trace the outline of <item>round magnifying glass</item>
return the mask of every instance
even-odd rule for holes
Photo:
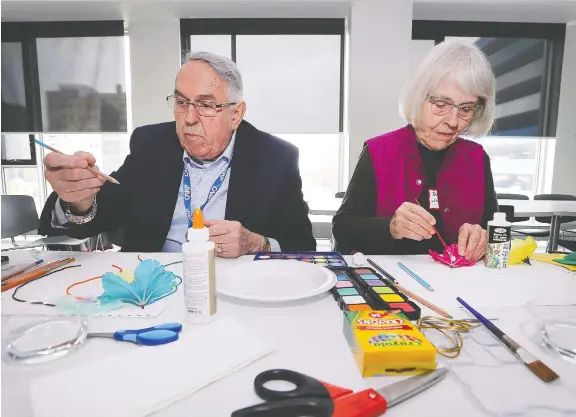
[[[559,353],[569,358],[576,360],[576,324],[567,322],[555,322],[553,323],[543,323],[541,330],[541,334],[542,340],[545,344]]]
[[[541,340],[545,345],[563,356],[564,358],[576,360],[576,296],[569,294],[543,294],[530,302],[526,306],[528,311],[536,320],[537,330]]]
[[[78,317],[58,317],[56,318],[49,318],[18,326],[12,325],[7,336],[7,342],[5,346],[5,352],[9,358],[19,363],[32,364],[47,362],[64,356],[78,347],[85,341],[88,333],[88,320]]]

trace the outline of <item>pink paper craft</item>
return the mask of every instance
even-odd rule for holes
[[[430,249],[429,252],[430,256],[437,262],[445,264],[451,268],[455,268],[465,266],[470,266],[475,264],[475,262],[466,260],[465,257],[459,255],[458,252],[457,246],[455,243],[451,243],[441,254]]]

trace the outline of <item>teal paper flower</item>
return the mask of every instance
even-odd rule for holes
[[[168,271],[157,260],[144,260],[138,266],[134,272],[133,276],[126,272],[117,273],[109,272],[105,273],[102,277],[102,284],[105,292],[97,298],[102,303],[109,303],[119,301],[136,305],[142,308],[172,294],[177,291],[178,286],[182,283],[182,279],[172,272]]]

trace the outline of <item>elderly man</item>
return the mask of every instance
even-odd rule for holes
[[[166,98],[174,109],[175,121],[141,127],[134,130],[130,144],[130,153],[117,171],[111,174],[120,184],[105,182],[85,168],[96,164],[95,158],[89,153],[77,152],[74,156],[51,153],[45,157],[46,177],[55,192],[49,197],[41,217],[40,234],[65,234],[75,237],[93,236],[101,232],[125,227],[123,251],[156,252],[162,251],[179,252],[184,241],[194,207],[201,208],[218,256],[235,257],[264,250],[280,251],[316,250],[307,206],[303,199],[298,164],[298,150],[292,145],[257,129],[243,119],[247,106],[242,100],[242,79],[237,67],[231,60],[208,53],[195,53],[190,55],[176,76],[174,94]]]

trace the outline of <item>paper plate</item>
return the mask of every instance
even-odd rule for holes
[[[218,265],[216,270],[217,292],[220,294],[240,299],[265,302],[278,302],[298,300],[321,294],[333,288],[336,282],[336,277],[330,270],[318,265],[289,260],[261,260],[239,264],[231,265],[223,264]]]

